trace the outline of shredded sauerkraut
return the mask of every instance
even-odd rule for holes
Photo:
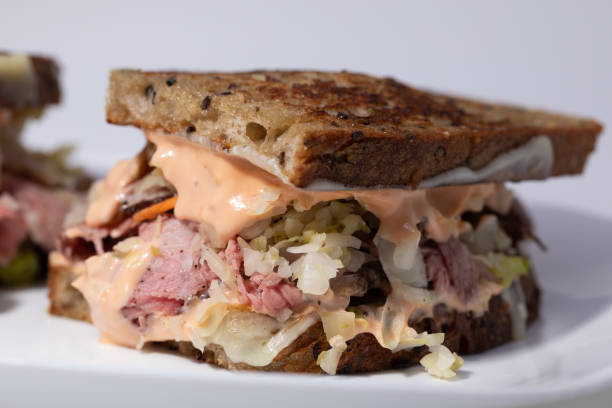
[[[365,259],[365,255],[358,251],[362,242],[352,234],[358,231],[369,231],[365,222],[358,213],[359,208],[356,204],[334,201],[322,205],[318,205],[307,211],[299,212],[293,209],[274,220],[268,221],[268,225],[262,228],[263,224],[258,226],[262,233],[248,242],[240,237],[238,241],[243,253],[245,274],[249,276],[257,272],[263,274],[275,272],[284,278],[291,278],[297,281],[297,286],[303,293],[313,295],[323,295],[329,288],[329,280],[337,276],[341,269],[350,267],[352,271],[358,270]]]
[[[257,273],[265,275],[275,273],[282,278],[292,279],[304,294],[322,298],[330,289],[330,280],[346,271],[354,272],[359,270],[368,256],[360,250],[362,242],[355,234],[371,232],[363,217],[364,211],[356,202],[331,201],[317,205],[307,211],[299,211],[293,208],[280,216],[258,222],[242,231],[237,239],[242,253],[245,275],[249,277]],[[398,244],[376,237],[375,241],[382,266],[397,292],[392,301],[388,301],[383,308],[383,337],[391,335],[395,340],[381,343],[395,352],[415,347],[428,346],[433,353],[421,361],[430,373],[439,377],[447,378],[459,367],[462,360],[455,353],[453,363],[447,364],[448,357],[445,346],[441,346],[444,339],[444,333],[418,333],[406,324],[407,319],[395,304],[414,297],[427,302],[427,284],[424,262],[419,247],[420,232],[415,230],[413,234]],[[359,308],[328,310],[318,308],[317,313],[331,348],[318,354],[317,363],[327,374],[335,374],[342,354],[347,348],[346,342],[358,334],[370,330],[368,319],[364,319]],[[199,339],[193,341],[202,345],[212,340],[210,329],[203,330],[202,326],[210,325],[216,334],[229,310],[227,306],[205,307],[197,331]],[[203,256],[211,269],[225,282],[230,274],[223,262],[212,250],[205,251]],[[261,200],[253,211],[263,211],[276,197],[274,191],[262,192]],[[220,287],[217,283],[210,291],[219,292]],[[220,295],[211,295],[210,301]],[[287,320],[290,314],[278,320]]]
[[[325,373],[332,375],[335,375],[337,370],[338,364],[342,354],[346,350],[347,346],[345,341],[341,336],[337,335],[329,339],[329,341],[331,348],[327,350],[320,353],[317,359],[317,363]]]
[[[447,379],[455,376],[457,370],[461,368],[464,362],[462,358],[455,353],[450,351],[445,345],[437,345],[429,348],[430,352],[420,360],[420,364],[426,369],[429,374],[439,378]]]

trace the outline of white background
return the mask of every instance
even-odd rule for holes
[[[605,125],[612,123],[612,1],[466,1],[410,2],[372,0],[291,2],[287,1],[197,1],[131,2],[111,0],[88,3],[84,1],[18,1],[0,0],[0,49],[43,53],[55,57],[61,63],[64,97],[62,105],[49,111],[44,118],[26,129],[27,143],[48,148],[59,142],[77,143],[76,161],[103,172],[117,159],[134,154],[144,142],[137,130],[106,125],[104,118],[104,96],[109,69],[122,67],[151,69],[236,70],[259,68],[308,68],[330,70],[345,69],[395,77],[412,85],[588,116],[599,120]],[[583,177],[516,184],[515,189],[530,201],[553,203],[612,218],[612,140],[604,130]]]

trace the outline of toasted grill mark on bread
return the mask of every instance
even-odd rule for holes
[[[208,73],[148,72],[123,70],[112,72],[107,97],[107,120],[112,123],[185,134],[186,124],[193,127],[190,138],[224,148],[248,146],[279,164],[282,151],[282,172],[294,184],[303,188],[318,178],[355,186],[416,185],[422,180],[460,166],[481,168],[499,155],[523,144],[538,135],[550,136],[556,159],[550,176],[580,173],[601,129],[601,125],[591,120],[498,104],[478,102],[415,89],[392,79],[342,72],[259,71],[240,73]],[[144,94],[150,85],[155,89],[155,103]],[[169,77],[176,79],[172,86],[165,85]]]

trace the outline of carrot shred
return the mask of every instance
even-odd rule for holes
[[[152,219],[158,215],[166,212],[174,208],[176,204],[177,200],[177,195],[167,199],[160,202],[156,203],[137,212],[132,216],[133,223],[135,224],[145,220]]]

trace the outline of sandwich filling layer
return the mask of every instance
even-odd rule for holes
[[[85,224],[65,231],[64,253],[73,259],[83,259],[85,268],[74,284],[83,294],[91,307],[91,318],[106,340],[136,348],[150,342],[171,340],[188,341],[201,350],[210,345],[220,345],[232,362],[264,367],[311,325],[321,321],[331,348],[319,354],[318,363],[323,371],[333,374],[347,342],[359,333],[372,333],[380,345],[393,351],[422,346],[430,347],[431,354],[421,362],[429,372],[442,377],[452,376],[462,360],[442,346],[444,333],[416,333],[409,321],[431,317],[434,306],[440,304],[479,315],[486,313],[490,297],[503,293],[515,318],[515,333],[518,338],[524,329],[525,307],[517,279],[529,271],[529,263],[519,250],[519,242],[530,237],[529,226],[518,206],[511,193],[499,183],[409,191],[403,189],[311,191],[294,187],[240,157],[223,154],[175,136],[157,132],[147,132],[148,147],[134,159],[121,162],[93,188]]]

